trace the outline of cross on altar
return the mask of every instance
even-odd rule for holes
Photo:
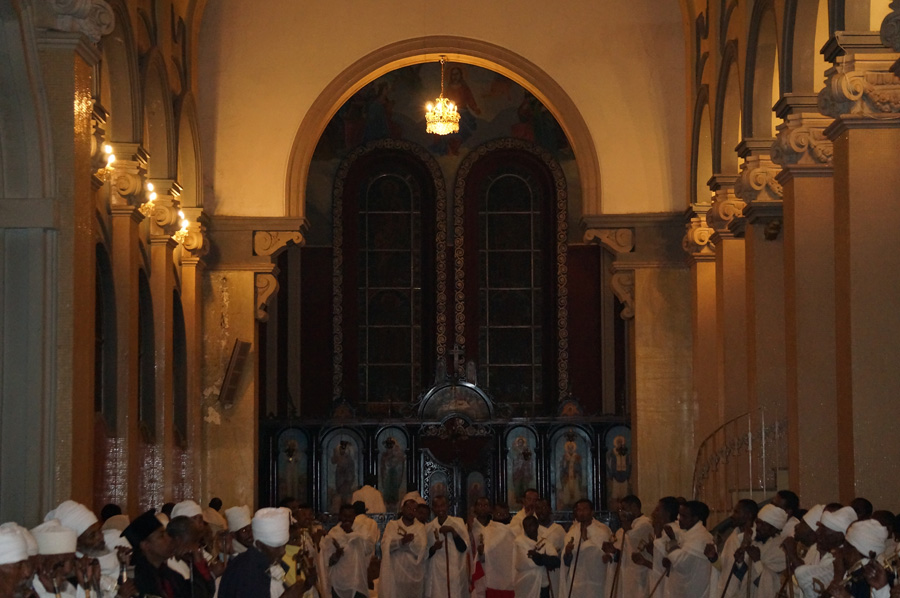
[[[462,370],[462,365],[464,358],[465,353],[463,349],[462,349],[457,342],[449,353],[453,356],[454,364],[454,374],[458,376]]]

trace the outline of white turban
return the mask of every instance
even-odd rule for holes
[[[8,523],[0,526],[0,565],[12,564],[26,560],[28,556],[27,543],[23,535],[18,527],[15,523]]]
[[[414,500],[418,504],[426,504],[426,502],[421,496],[418,491],[412,491],[403,496],[402,500],[400,502],[401,507],[406,501],[410,500]]]
[[[130,520],[127,515],[121,514],[110,517],[105,521],[101,529],[103,531],[110,530],[114,530],[121,532],[128,527]]]
[[[85,506],[72,500],[67,500],[62,503],[55,509],[50,511],[44,518],[44,522],[54,519],[59,520],[60,524],[75,531],[77,536],[83,534],[91,525],[95,524],[98,520],[97,516]]]
[[[848,529],[846,533],[846,541],[859,551],[864,557],[868,558],[871,552],[878,556],[884,549],[884,544],[888,536],[888,532],[886,528],[876,520],[870,519],[854,522]]]
[[[777,529],[782,530],[788,518],[786,511],[772,504],[767,504],[758,513],[758,519],[763,521],[771,525]]]
[[[802,519],[811,529],[815,531],[824,511],[824,505],[818,504],[809,509]]]
[[[236,506],[225,510],[225,516],[227,520],[228,528],[232,531],[237,531],[251,524],[252,518],[250,508],[246,505],[241,506]]]
[[[211,507],[207,507],[206,509],[203,509],[203,518],[210,526],[214,528],[214,531],[220,531],[226,529],[228,526],[226,521],[219,512]]]
[[[280,508],[263,508],[257,511],[252,520],[252,528],[254,539],[263,543],[271,547],[278,547],[286,545],[289,540],[290,510],[286,508],[282,507]]]
[[[3,523],[0,529],[7,528],[14,528],[18,530],[26,543],[27,551],[28,556],[34,556],[38,554],[38,548],[37,543],[34,537],[28,529],[14,522]]]
[[[192,500],[186,500],[176,504],[171,513],[171,518],[173,519],[180,516],[193,517],[198,515],[202,516],[203,511],[199,504]]]
[[[859,518],[856,512],[852,507],[847,506],[833,512],[824,512],[821,517],[821,524],[831,530],[842,533],[846,533],[849,526]]]
[[[38,553],[42,555],[54,555],[75,553],[77,542],[77,535],[75,531],[67,527],[61,525],[59,521],[54,518],[32,529],[31,531],[37,543],[38,549]]]

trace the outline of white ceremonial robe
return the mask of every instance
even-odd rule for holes
[[[541,590],[550,584],[550,573],[546,567],[536,564],[528,555],[529,551],[535,550],[539,553],[554,556],[558,555],[554,546],[548,541],[539,537],[537,541],[531,539],[521,533],[515,540],[515,550],[513,562],[515,569],[515,598],[540,598]],[[551,595],[555,598],[560,598],[554,589]],[[540,545],[539,549],[535,548]]]
[[[364,502],[368,513],[382,513],[386,512],[386,507],[384,502],[382,493],[371,485],[365,485],[352,493],[351,504],[360,501]]]
[[[484,554],[481,560],[485,575],[485,586],[487,590],[496,590],[509,591],[513,590],[515,583],[515,571],[512,566],[515,550],[516,535],[508,525],[490,521],[487,526],[482,526],[481,533],[484,545]],[[477,544],[481,542],[482,538],[475,538],[476,545],[475,549],[477,552]]]
[[[803,598],[818,598],[819,592],[816,588],[822,589],[829,586],[834,576],[834,556],[830,553],[824,553],[815,564],[805,564],[798,567],[795,571],[796,580]],[[819,580],[817,584],[815,580]]]
[[[549,527],[539,526],[538,533],[539,540],[543,539],[555,549],[557,555],[562,555],[566,533],[565,529],[559,524],[552,522]],[[561,567],[558,567],[549,572],[550,584],[550,591],[555,598],[559,598],[561,587],[560,575]]]
[[[631,529],[626,533],[622,528],[616,532],[614,541],[615,547],[620,551],[620,562],[611,564],[608,575],[606,597],[613,596],[611,592],[616,568],[619,569],[614,598],[645,598],[649,591],[648,582],[650,570],[633,562],[632,557],[633,552],[641,552],[647,559],[649,555],[648,546],[652,544],[654,539],[654,531],[650,519],[643,515],[633,520]]]
[[[444,522],[440,523],[436,517],[426,525],[426,536],[428,540],[428,549],[435,545],[436,535],[443,541],[443,545],[429,558],[426,553],[427,567],[425,597],[430,598],[443,598],[449,594],[448,598],[467,598],[469,594],[468,551],[469,547],[468,532],[462,519],[449,515]],[[457,549],[452,534],[441,535],[438,530],[445,525],[451,525],[466,544],[466,550],[462,553]]]
[[[381,541],[382,559],[379,580],[379,598],[421,598],[424,592],[425,563],[427,556],[428,545],[425,526],[415,519],[407,526],[400,518],[389,522],[386,526]],[[413,534],[414,539],[405,545],[402,540],[406,533]]]
[[[357,592],[365,596],[369,595],[367,575],[368,565],[374,552],[375,543],[368,531],[354,524],[352,531],[348,533],[339,525],[332,528],[326,537],[321,540],[320,548],[327,572],[328,586],[341,598],[353,598]],[[343,556],[332,566],[328,566],[329,561],[336,551],[335,543],[344,550]]]
[[[530,513],[526,513],[525,509],[523,508],[514,515],[510,521],[509,525],[513,530],[515,536],[517,536],[524,533],[523,526],[523,522],[526,517],[530,515],[535,515],[534,510]]]
[[[473,518],[469,525],[469,544],[471,548],[469,552],[468,569],[470,580],[470,590],[471,598],[485,598],[486,590],[486,582],[484,568],[478,557],[477,548],[480,538],[483,534],[484,527],[477,518]]]
[[[742,572],[736,571],[732,573],[735,563],[735,553],[743,543],[745,535],[741,529],[734,529],[725,542],[719,555],[717,584],[711,584],[711,589],[714,589],[715,598],[723,597],[724,592],[724,598],[743,598],[747,595],[743,582],[748,578],[746,571]]]
[[[653,566],[648,577],[648,595],[655,590],[653,594],[653,598],[669,598],[669,578],[662,563],[663,559],[667,557],[667,547],[670,541],[667,535],[663,532],[661,536],[655,539],[653,543],[654,549],[652,562]],[[676,538],[680,531],[679,523],[676,521],[668,524],[676,532]]]
[[[566,564],[564,557],[561,566],[561,577],[562,595],[566,598],[594,598],[603,594],[605,587],[608,564],[603,562],[602,544],[610,540],[612,536],[611,528],[593,519],[591,523],[587,528],[587,538],[582,540],[581,531],[581,524],[577,522],[573,523],[566,535],[564,545],[573,544],[571,563]]]
[[[709,591],[711,563],[705,555],[706,546],[713,541],[712,536],[699,521],[688,530],[682,530],[677,533],[677,546],[668,552],[667,556],[671,562],[671,569],[667,583],[668,596],[672,598],[708,598]]]
[[[380,537],[380,533],[377,522],[373,519],[364,514],[358,514],[354,520],[353,525],[353,529],[356,531],[367,534],[372,541],[373,545],[377,544]]]
[[[752,568],[752,580],[751,597],[756,598],[772,598],[778,593],[782,583],[782,574],[786,567],[786,557],[780,544],[783,539],[779,536],[775,536],[762,543],[756,541],[752,544],[760,549],[760,560],[753,563]]]

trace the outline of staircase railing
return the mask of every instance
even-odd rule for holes
[[[779,482],[785,483],[778,477],[787,473],[787,418],[777,418],[763,408],[759,408],[725,422],[705,439],[698,449],[693,478],[693,498],[704,502],[710,507],[710,527],[731,514],[734,504],[742,498],[749,498],[759,502],[768,498],[778,489]]]

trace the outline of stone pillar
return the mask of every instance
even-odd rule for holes
[[[716,275],[716,377],[719,400],[719,420],[725,422],[749,411],[749,396],[747,390],[747,336],[745,247],[742,230],[744,202],[734,195],[735,176],[715,174],[710,182],[710,187],[715,194],[710,211],[707,215],[707,222],[714,232],[711,238],[715,245]]]
[[[782,185],[775,180],[779,168],[769,159],[773,139],[745,139],[738,145],[738,154],[743,159],[740,176],[735,184],[735,195],[746,203],[743,213],[746,223],[744,229],[746,270],[747,310],[747,377],[749,409],[754,410],[761,407],[765,410],[765,421],[783,420],[786,416],[785,386],[783,241],[780,234],[782,225]]]
[[[834,463],[838,460],[836,391],[834,368],[836,350],[834,321],[835,317],[834,242],[834,214],[832,168],[832,144],[822,133],[832,119],[818,113],[815,96],[788,95],[776,104],[776,115],[782,119],[772,151],[772,160],[783,168],[775,177],[783,186],[783,209],[786,385],[790,487],[799,494],[804,504],[824,503],[835,499],[838,489]]]
[[[818,95],[820,111],[836,119],[824,132],[834,143],[835,256],[838,423],[840,499],[845,501],[862,494],[883,508],[900,509],[900,480],[883,472],[891,471],[900,443],[895,424],[900,418],[900,367],[900,312],[897,308],[900,288],[896,273],[900,271],[900,249],[896,241],[900,223],[897,201],[900,186],[900,79],[891,70],[900,56],[874,43],[845,47],[833,59],[834,67],[827,72],[826,87]]]
[[[688,255],[687,261],[690,268],[692,340],[692,370],[693,395],[697,406],[694,427],[694,450],[698,449],[704,440],[723,423],[720,418],[716,360],[717,325],[716,282],[716,267],[715,248],[711,240],[714,231],[707,225],[707,215],[712,207],[710,203],[694,203],[688,213],[690,220],[686,226],[686,233],[681,245]]]

